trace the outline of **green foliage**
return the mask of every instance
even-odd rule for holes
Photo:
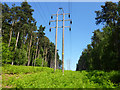
[[[27,53],[25,49],[17,49],[15,55],[15,63],[19,65],[25,65],[27,61]]]
[[[116,71],[107,72],[101,71],[69,71],[65,71],[63,75],[61,70],[56,70],[55,74],[54,71],[52,68],[45,67],[41,67],[23,66],[17,66],[5,65],[3,68],[3,73],[2,77],[3,85],[2,85],[3,87],[7,86],[15,88],[115,88],[119,87],[119,85],[120,82],[117,82],[118,84],[116,84],[110,79],[114,77],[115,78],[117,78],[113,76],[117,74],[117,73],[120,74],[120,72]],[[119,80],[119,77],[118,78]]]
[[[52,72],[54,71],[50,68],[46,67],[42,68],[44,67],[40,67],[28,66],[30,67],[26,66],[19,66],[11,65],[7,64],[6,66],[6,63],[3,67],[2,71],[4,71],[1,73],[12,74],[17,74],[26,73],[24,74],[28,73],[32,73],[44,71],[48,71],[47,70]]]
[[[14,59],[16,60],[14,60],[16,64],[21,65],[25,64],[27,61],[26,62],[27,58],[27,55],[26,50],[22,49],[17,49],[15,54],[14,49],[12,46],[9,48],[8,49],[8,45],[4,43],[2,43],[2,64],[6,63],[7,64],[11,64],[12,59],[16,58]]]
[[[36,66],[41,66],[42,68],[42,63],[43,59],[41,58],[37,58],[36,61]]]
[[[10,63],[14,56],[14,52],[11,52],[8,47],[7,44],[3,43],[2,44],[2,63],[5,63],[10,64]]]
[[[28,3],[29,2],[22,2],[20,6],[16,6],[14,3],[11,8],[6,3],[2,4],[2,39],[3,45],[2,43],[3,48],[2,52],[3,60],[2,64],[6,64],[21,65],[25,65],[32,66],[33,64],[37,66],[46,66],[50,67],[50,65],[53,65],[53,62],[50,61],[54,59],[54,43],[51,42],[50,41],[48,37],[44,35],[46,34],[44,33],[45,29],[45,26],[41,25],[40,24],[37,30],[37,23],[33,17],[33,13],[34,11]],[[58,69],[60,65],[57,65],[57,67]],[[58,60],[57,62],[59,62],[59,57]],[[52,43],[52,45],[50,44]],[[39,56],[40,55],[42,56]]]
[[[48,63],[43,60],[43,66],[46,67],[48,66]]]
[[[2,37],[0,35],[0,64],[2,64]]]
[[[117,71],[111,71],[110,75],[111,73],[110,78],[110,79],[113,83],[118,84],[120,84],[120,71],[116,72]]]
[[[120,0],[118,3],[108,2],[104,3],[106,4],[101,6],[101,10],[97,11],[95,11],[96,15],[96,24],[100,24],[100,23],[104,24],[104,26],[101,31],[98,29],[93,32],[92,40],[91,44],[87,45],[87,47],[82,53],[78,62],[76,70],[102,70],[107,71],[116,70],[120,70],[120,21],[119,23],[120,17],[120,9],[119,11],[120,5]]]

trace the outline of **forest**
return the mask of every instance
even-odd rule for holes
[[[103,4],[101,7],[101,10],[97,11],[95,11],[96,15],[96,19],[95,17],[96,23],[97,25],[102,24],[103,24],[103,26],[102,30],[98,29],[93,32],[93,36],[91,38],[92,41],[91,44],[88,44],[86,49],[83,50],[82,55],[81,55],[77,65],[76,71],[83,70],[102,70],[107,71],[116,70],[120,70],[120,1],[116,3],[110,2],[106,2],[104,6]]]
[[[6,4],[2,4],[2,42],[2,64],[20,65],[29,66],[36,66],[45,67],[49,67],[53,68],[54,66],[54,50],[55,46],[53,42],[51,42],[47,36],[45,36],[44,30],[45,32],[45,27],[41,25],[38,28],[36,25],[37,21],[33,18],[33,13],[34,11],[28,3],[29,2],[23,2],[22,1],[21,6],[15,6],[15,4],[13,4],[11,8],[5,3]],[[58,52],[57,54],[57,68],[60,69],[61,67],[61,61],[59,58]]]

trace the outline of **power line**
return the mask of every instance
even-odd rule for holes
[[[64,17],[65,19],[65,15],[69,15],[71,13],[64,13],[63,8],[59,8],[57,12],[57,14],[54,14],[51,16],[55,16],[53,15],[57,16],[56,20],[53,20],[49,22],[49,26],[51,22],[56,22],[56,27],[51,27],[50,30],[51,32],[51,28],[56,28],[55,42],[55,65],[54,69],[56,72],[56,66],[57,52],[57,30],[58,28],[62,28],[63,29],[62,34],[62,66],[63,76],[64,74],[64,29],[65,27],[69,27],[70,32],[71,31],[71,27],[69,26],[64,26],[64,22],[67,21],[70,21],[71,25],[72,23],[71,19],[65,20]],[[59,21],[59,22],[62,21],[63,23],[62,27],[58,27],[58,22]],[[59,20],[58,19],[58,16],[61,15],[63,16],[63,19],[61,20]],[[62,10],[63,13],[62,14],[58,14],[59,10]],[[69,16],[69,18],[70,18],[70,17]]]
[[[69,38],[69,57],[68,61],[69,59],[68,64],[69,64],[68,67],[70,71],[70,60],[72,60],[71,56],[72,54],[72,44],[71,33],[70,31]],[[71,19],[72,17],[72,2],[69,0],[68,1],[68,9],[70,14],[71,12]],[[71,26],[71,25],[70,24],[70,26]]]
[[[46,14],[45,14],[43,9],[42,9],[41,5],[39,5],[42,11],[45,18],[47,19]],[[48,19],[47,21],[49,21]]]
[[[71,15],[71,19],[72,17],[72,3],[71,1],[71,5],[70,9],[71,7],[71,13],[70,11]]]
[[[34,2],[33,6],[35,4],[35,7],[37,8],[34,8],[38,11],[35,12],[39,13],[37,14],[41,16],[41,20],[42,18],[44,22],[47,26],[48,25],[46,19],[45,19],[43,14],[42,14],[40,10],[39,12],[39,8],[37,4],[36,3],[37,2]]]
[[[70,14],[70,0],[68,0],[68,10]]]
[[[49,8],[48,7],[47,3],[46,2],[46,6],[49,13],[51,14],[51,12]]]

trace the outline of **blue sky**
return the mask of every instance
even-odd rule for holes
[[[34,1],[32,2],[28,2],[32,7],[34,9],[33,16],[37,22],[37,24],[38,28],[41,24],[42,25],[46,27],[45,32],[47,34],[45,34],[50,40],[51,41],[55,43],[55,29],[51,29],[53,30],[50,32],[49,31],[50,26],[49,25],[49,21],[52,20],[51,18],[50,18],[52,14],[56,14],[57,11],[59,7],[61,7],[63,8],[65,13],[71,13],[71,18],[73,22],[72,26],[71,24],[72,31],[70,33],[69,28],[65,28],[65,37],[64,56],[65,54],[64,58],[65,64],[64,62],[65,68],[66,69],[68,69],[68,62],[70,62],[70,69],[72,70],[76,70],[76,65],[78,62],[80,56],[83,50],[86,48],[87,44],[90,44],[91,42],[91,38],[93,34],[92,32],[97,29],[103,28],[102,27],[102,25],[96,25],[95,22],[95,18],[96,16],[95,11],[97,10],[101,10],[101,5],[104,5],[104,2],[70,2],[72,3],[64,2],[35,2]],[[62,56],[62,29],[58,29],[58,44],[57,48],[59,51],[60,59],[62,59],[61,54]],[[5,2],[10,6],[14,3],[18,6],[19,4],[20,6],[20,2]],[[65,26],[69,26],[70,24],[67,22],[65,22]],[[51,26],[55,26],[56,24],[54,23],[52,23]],[[66,14],[65,19],[69,19],[67,15]],[[57,18],[55,17],[53,17],[53,21],[54,20]],[[61,17],[59,17],[59,20],[63,18]],[[57,25],[61,26],[61,23],[60,23]]]

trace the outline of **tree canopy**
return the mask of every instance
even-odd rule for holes
[[[118,3],[108,2],[104,3],[106,4],[101,6],[101,10],[97,11],[95,11],[96,15],[96,18],[95,18],[97,26],[98,24],[102,24],[105,26],[101,29],[103,30],[95,30],[93,33],[92,40],[91,44],[87,45],[87,47],[82,53],[78,62],[76,70],[103,70],[107,71],[114,70],[120,70],[120,0]]]
[[[54,43],[51,42],[47,36],[46,38],[44,31],[45,31],[45,27],[41,25],[40,24],[38,28],[36,25],[37,21],[32,16],[34,11],[31,7],[27,2],[23,2],[22,1],[21,6],[16,6],[14,3],[11,8],[6,4],[7,3],[2,4],[2,64],[22,65],[33,66],[42,66],[40,67],[46,66],[54,68],[54,50],[55,46]],[[57,63],[57,68],[60,68],[61,66],[61,59],[60,61],[59,56],[58,54]]]

